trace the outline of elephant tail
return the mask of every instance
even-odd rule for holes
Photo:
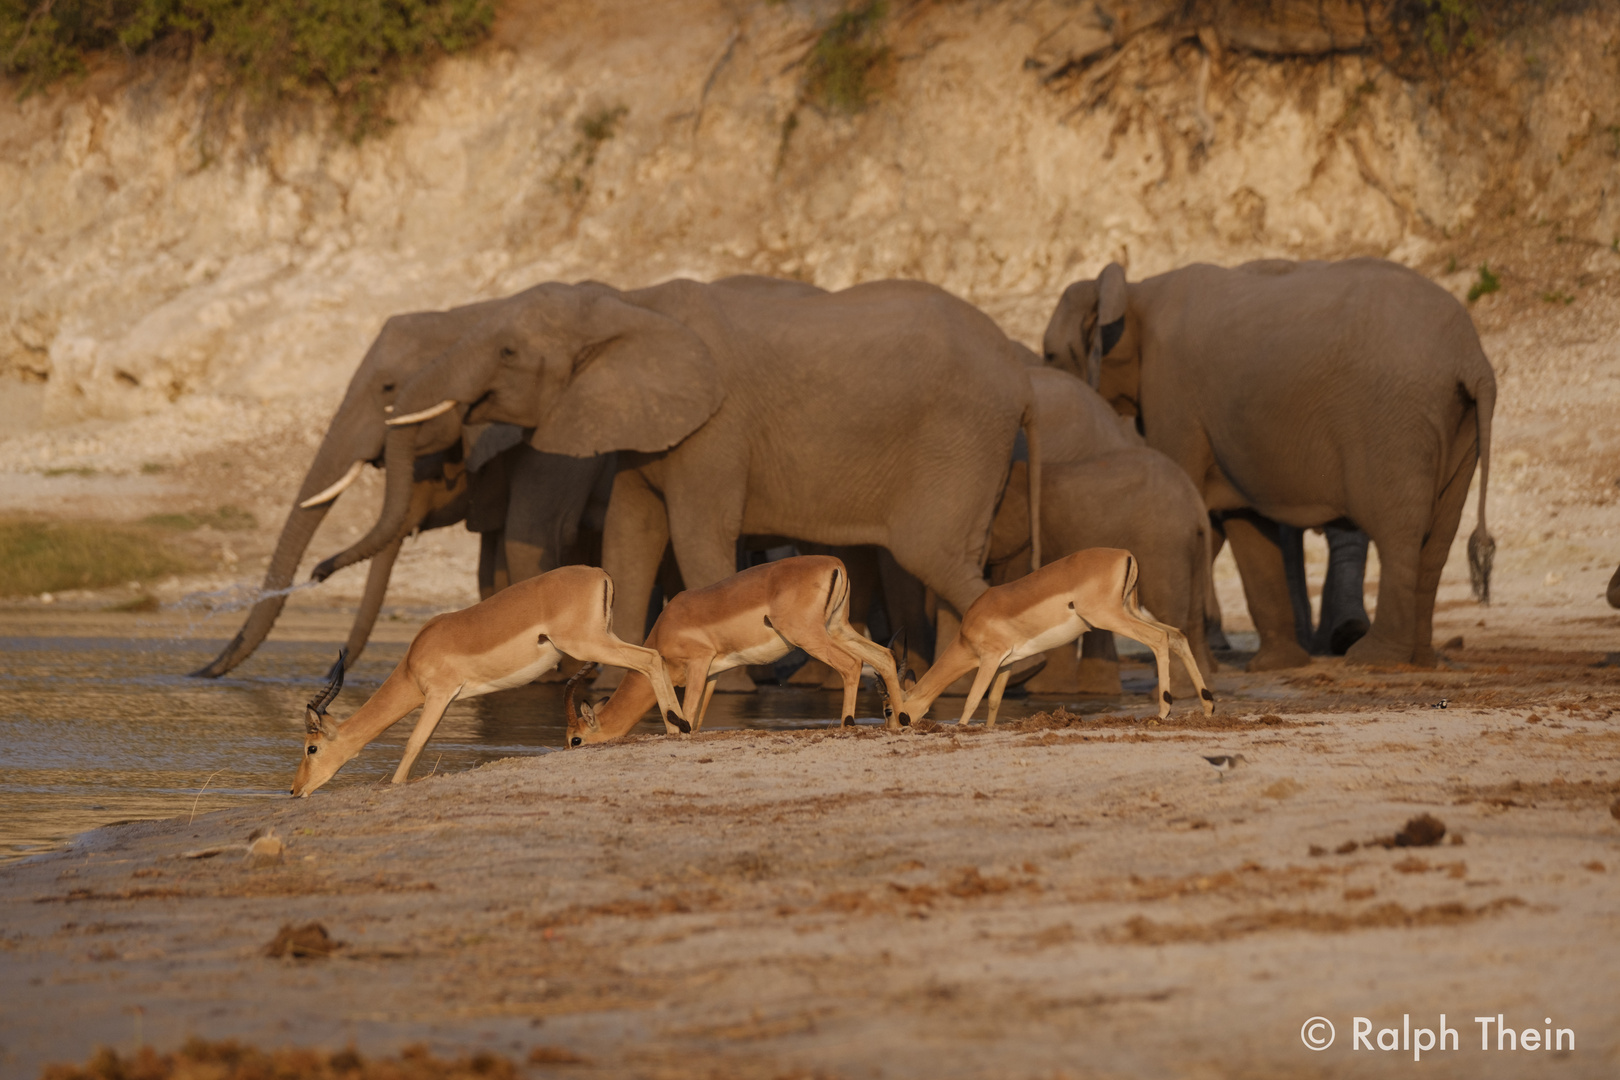
[[[1028,459],[1026,472],[1029,527],[1031,551],[1031,573],[1041,567],[1041,527],[1040,504],[1041,482],[1041,458],[1035,405],[1032,401],[1023,414],[1020,424],[1026,440]]]
[[[1465,389],[1474,400],[1477,437],[1479,477],[1477,524],[1467,543],[1473,596],[1482,604],[1488,605],[1490,601],[1490,577],[1496,544],[1488,529],[1486,510],[1492,428],[1496,389],[1494,377],[1487,362],[1484,366],[1484,375]]]

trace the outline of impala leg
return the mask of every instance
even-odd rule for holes
[[[429,697],[424,703],[420,717],[407,743],[404,753],[391,782],[395,784],[405,783],[415,761],[432,735],[448,706],[460,693],[462,687],[458,686],[447,695]]]
[[[843,727],[854,726],[854,712],[858,690],[862,661],[832,638],[824,626],[817,626],[797,635],[794,643],[812,657],[825,663],[837,673],[842,682],[843,695],[841,716]]]
[[[717,681],[712,679],[706,681],[701,703],[699,715],[693,726],[694,730],[700,729],[717,687]]]
[[[1003,667],[995,676],[990,688],[987,700],[987,728],[995,726],[998,711],[1011,674],[1011,667]]]
[[[1117,618],[1105,621],[1097,620],[1094,625],[1120,633],[1147,646],[1153,651],[1156,661],[1158,680],[1158,715],[1161,720],[1168,715],[1173,699],[1169,689],[1169,659],[1170,639],[1167,632],[1170,628],[1127,613],[1122,613]]]
[[[1171,648],[1188,671],[1199,697],[1205,715],[1212,715],[1214,710],[1214,698],[1202,676],[1201,672],[1186,636],[1180,631],[1172,627],[1167,628]]]
[[[960,726],[969,723],[980,701],[985,695],[1001,664],[1005,660],[1005,656],[992,660],[988,659],[981,663],[964,703],[964,708],[958,722]]]
[[[680,726],[672,721],[672,717],[684,718],[690,724],[690,717],[682,715],[677,698],[661,656],[655,650],[622,642],[615,643],[593,643],[592,655],[579,658],[637,671],[644,675],[651,683],[658,701],[658,706],[667,734],[681,734]]]
[[[709,669],[713,659],[713,654],[708,654],[688,662],[685,675],[685,715],[694,732],[700,728],[705,697],[712,692],[709,688]]]
[[[847,626],[842,628],[829,627],[829,635],[835,643],[854,655],[858,662],[870,664],[883,683],[891,707],[886,726],[892,730],[900,730],[899,709],[903,696],[894,657],[888,650],[867,639],[852,628]]]

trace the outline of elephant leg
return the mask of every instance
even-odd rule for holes
[[[1025,688],[1032,696],[1061,696],[1079,693],[1079,661],[1075,644],[1067,644],[1051,649],[1045,654],[1046,664],[1042,671],[1025,683]]]
[[[1210,572],[1206,575],[1205,621],[1205,634],[1209,650],[1231,651],[1231,645],[1223,631],[1222,614],[1213,571],[1214,562],[1226,542],[1225,531],[1211,514],[1209,519],[1211,528]]]
[[[933,626],[927,615],[926,587],[913,575],[902,568],[887,548],[878,548],[877,555],[885,606],[892,632],[904,632],[907,649],[907,668],[920,673],[926,669],[935,654]],[[904,668],[900,677],[906,677]]]
[[[526,445],[514,449],[510,469],[510,493],[505,526],[507,559],[513,581],[524,580],[563,565],[563,553],[573,545],[578,535],[580,522],[602,468],[601,458],[578,458],[539,452]]]
[[[1312,626],[1313,620],[1305,565],[1303,541],[1304,531],[1296,527],[1280,524],[1276,528],[1278,544],[1283,562],[1295,629],[1295,637],[1301,648],[1311,651],[1313,633]]]
[[[1414,601],[1413,664],[1432,668],[1438,662],[1433,646],[1433,615],[1436,596],[1441,576],[1457,531],[1476,463],[1477,451],[1468,453],[1438,498],[1429,532],[1420,552],[1418,576]],[[1381,573],[1380,601],[1382,597],[1382,577]]]
[[[501,546],[502,535],[499,529],[480,533],[480,553],[477,576],[480,600],[487,599],[495,593],[495,575],[498,554]]]
[[[1380,577],[1375,618],[1370,632],[1347,650],[1346,659],[1353,663],[1371,665],[1409,664],[1413,662],[1422,545],[1420,528],[1408,528],[1377,541],[1380,558]]]
[[[706,475],[701,483],[672,485],[667,491],[669,536],[681,575],[688,589],[702,588],[730,577],[737,572],[737,542],[741,534],[744,481]],[[753,692],[757,687],[743,666],[720,672],[714,683],[718,692]]]
[[[1114,634],[1110,631],[1094,629],[1083,634],[1080,644],[1077,677],[1077,689],[1079,693],[1109,696],[1119,696],[1124,693],[1120,672],[1120,664]]]
[[[625,642],[637,645],[644,643],[648,607],[668,539],[668,520],[663,500],[637,469],[621,469],[615,479],[604,526],[602,564],[614,583],[613,630]],[[604,668],[593,683],[593,689],[601,692],[614,690],[623,678],[624,668]]]
[[[1288,593],[1286,573],[1274,523],[1258,515],[1245,513],[1226,517],[1224,527],[1240,572],[1250,613],[1260,636],[1260,648],[1246,668],[1254,672],[1304,666],[1310,662],[1309,653],[1297,642],[1292,607]]]
[[[1364,580],[1369,541],[1366,533],[1345,522],[1328,524],[1324,528],[1329,547],[1328,566],[1323,586],[1321,619],[1313,640],[1312,652],[1317,655],[1342,655],[1370,629],[1370,620],[1364,605]]]

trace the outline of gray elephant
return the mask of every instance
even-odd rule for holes
[[[1484,515],[1496,381],[1466,310],[1453,296],[1415,272],[1380,259],[1357,259],[1337,263],[1269,261],[1228,269],[1199,264],[1130,284],[1118,264],[1067,288],[1045,331],[1046,361],[1087,378],[1118,411],[1134,416],[1149,445],[1171,456],[1193,480],[1210,511],[1222,513],[1262,644],[1249,670],[1289,667],[1309,662],[1297,638],[1275,523],[1305,528],[1347,521],[1365,531],[1380,550],[1381,577],[1373,629],[1347,651],[1359,663],[1433,665],[1432,622],[1435,595],[1477,461],[1481,478],[1477,525],[1468,544],[1475,595],[1487,602],[1493,544]]]
[[[1043,558],[1054,559],[1088,547],[1120,547],[1132,551],[1139,559],[1141,600],[1155,618],[1181,629],[1206,675],[1217,668],[1206,634],[1206,608],[1210,587],[1210,523],[1196,488],[1174,462],[1151,448],[1084,382],[1054,368],[1031,370],[1041,434]],[[1121,692],[1111,633],[1088,632],[1077,668],[1075,647],[1066,645],[1047,653],[1047,667],[1025,684],[1032,693]],[[1020,484],[1025,463],[1018,461],[994,522],[990,555],[993,581],[1009,580],[1025,571],[1014,567],[1028,540],[1027,508]]]
[[[566,546],[588,514],[589,496],[611,478],[611,461],[538,454],[523,445],[520,428],[508,427],[463,449],[457,440],[409,464],[412,486],[400,530],[375,551],[358,613],[349,637],[349,663],[358,659],[383,602],[395,558],[409,532],[466,521],[484,537],[479,570],[482,594],[498,581],[522,580],[571,560]],[[223,676],[252,654],[273,627],[308,543],[335,499],[354,482],[367,464],[381,463],[389,407],[402,385],[476,324],[494,301],[436,312],[408,313],[390,318],[363,358],[311,464],[281,533],[261,588],[265,596],[254,606],[239,633],[210,664],[192,674],[205,677]],[[329,559],[315,571],[320,580],[338,567]]]
[[[932,285],[900,281],[865,284],[837,293],[752,278],[708,285],[682,280],[624,293],[595,283],[539,285],[493,307],[482,321],[399,391],[386,444],[387,490],[378,523],[343,559],[369,558],[399,534],[407,515],[414,458],[455,442],[463,423],[506,422],[534,429],[529,444],[542,451],[577,455],[620,454],[604,530],[602,563],[616,581],[615,627],[626,640],[640,641],[642,620],[666,543],[688,587],[702,587],[735,573],[737,539],[744,534],[796,537],[815,543],[878,545],[960,611],[987,588],[981,572],[996,502],[1003,491],[1019,427],[1038,446],[1030,378],[1013,345],[982,312]],[[1038,475],[1030,483],[1038,523]]]

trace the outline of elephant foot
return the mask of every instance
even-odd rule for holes
[[[1291,638],[1271,642],[1263,641],[1260,649],[1248,663],[1245,670],[1252,673],[1286,669],[1306,666],[1310,665],[1310,653]]]
[[[1369,622],[1363,618],[1353,617],[1344,620],[1334,627],[1329,640],[1330,655],[1343,656],[1358,641],[1365,637],[1371,630]]]
[[[751,693],[757,690],[756,684],[743,668],[738,667],[729,669],[720,673],[716,679],[715,691],[721,693]]]
[[[811,657],[786,680],[786,685],[800,687],[822,688],[832,679],[837,679],[836,673],[824,662]],[[836,685],[841,688],[842,684],[839,680]]]
[[[1085,657],[1080,660],[1075,685],[1075,693],[1079,694],[1117,697],[1123,694],[1123,687],[1120,675],[1118,662],[1092,657]]]
[[[1008,675],[1007,688],[1022,686],[1040,674],[1047,665],[1047,657],[1043,654],[1025,658],[1013,665]]]
[[[1399,644],[1380,637],[1377,633],[1369,633],[1350,647],[1345,654],[1346,661],[1357,665],[1380,666],[1409,665],[1413,663],[1413,650],[1409,644]]]
[[[1222,625],[1219,621],[1208,621],[1206,625],[1205,634],[1210,649],[1225,652],[1233,651],[1229,640],[1225,634]]]
[[[1075,647],[1063,646],[1046,653],[1047,664],[1023,685],[1030,695],[1069,695],[1079,692],[1077,684],[1078,664]]]

